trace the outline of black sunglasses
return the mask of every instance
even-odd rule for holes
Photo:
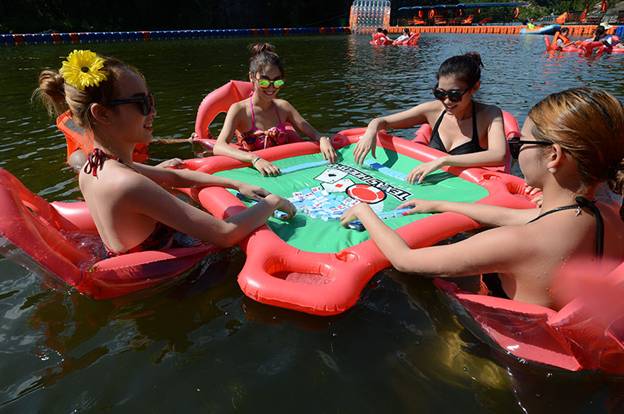
[[[549,146],[554,144],[553,142],[545,141],[538,141],[522,140],[518,137],[515,137],[508,140],[509,150],[510,148],[510,154],[513,159],[518,159],[521,148],[524,145],[534,145]]]
[[[114,106],[132,103],[138,103],[141,112],[145,117],[152,111],[155,106],[155,102],[154,97],[152,93],[146,94],[140,94],[133,97],[122,99],[115,99],[108,102],[108,106]]]
[[[467,93],[472,87],[472,85],[463,91],[459,90],[455,90],[455,89],[447,91],[443,89],[440,89],[436,84],[432,91],[435,98],[442,101],[448,98],[452,102],[458,102],[462,100],[463,95]]]

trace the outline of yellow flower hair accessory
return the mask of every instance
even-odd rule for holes
[[[97,54],[89,50],[75,50],[68,55],[67,60],[63,61],[62,66],[59,72],[63,77],[66,83],[82,91],[87,87],[96,86],[101,82],[107,79],[106,73],[102,70],[104,63],[104,59],[97,56]]]

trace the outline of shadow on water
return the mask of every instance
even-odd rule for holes
[[[245,257],[235,250],[216,259],[202,272],[193,273],[179,283],[146,294],[110,301],[94,301],[63,288],[51,288],[41,277],[0,259],[0,410],[16,412],[117,411],[194,411],[224,412],[262,410],[316,412],[562,412],[622,412],[622,385],[618,380],[593,374],[564,373],[518,363],[491,349],[463,330],[430,281],[390,271],[382,272],[369,283],[356,307],[339,316],[322,318],[261,305],[243,296],[235,280]],[[205,94],[231,79],[247,78],[247,44],[269,39],[285,59],[287,86],[281,93],[321,132],[330,134],[346,128],[364,126],[372,117],[405,109],[430,98],[437,68],[444,58],[477,49],[485,62],[479,100],[498,105],[523,121],[529,107],[550,92],[581,85],[604,87],[623,99],[621,55],[588,61],[575,56],[548,56],[539,37],[423,35],[417,48],[370,48],[367,37],[349,36],[214,39],[88,45],[92,50],[120,58],[143,70],[158,103],[156,136],[184,138],[192,132],[196,108]],[[75,176],[65,165],[65,141],[41,108],[29,102],[40,69],[60,66],[60,58],[75,48],[72,44],[0,49],[0,73],[4,73],[0,95],[0,166],[14,173],[27,187],[53,201],[79,198]],[[194,156],[190,145],[153,145],[153,160]],[[400,136],[413,136],[414,128],[401,131]]]

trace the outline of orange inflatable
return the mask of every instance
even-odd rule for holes
[[[42,274],[50,274],[70,285],[80,292],[96,299],[106,299],[124,295],[168,282],[179,278],[199,263],[207,255],[216,251],[216,247],[205,245],[193,247],[165,249],[161,251],[141,251],[107,258],[93,221],[84,202],[48,202],[31,192],[16,178],[7,171],[0,168],[0,254]]]
[[[505,137],[508,140],[514,137],[520,137],[520,128],[517,120],[510,112],[502,111],[504,126]],[[427,124],[422,124],[417,131],[413,140],[413,141],[421,144],[428,145],[431,139],[432,129],[431,125]],[[509,152],[507,150],[505,161],[503,166],[495,167],[485,167],[486,169],[496,171],[509,173],[511,168],[511,160]]]
[[[56,124],[59,130],[65,135],[67,146],[67,157],[68,163],[71,156],[76,150],[80,149],[86,154],[90,153],[93,149],[93,137],[83,128],[77,125],[72,119],[70,111],[68,110],[57,117]],[[148,145],[137,144],[133,153],[133,160],[140,163],[147,161],[148,157]]]

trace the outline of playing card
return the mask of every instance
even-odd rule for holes
[[[340,170],[329,168],[322,173],[318,176],[315,179],[324,183],[334,183],[342,179],[348,175],[347,173]]]
[[[350,186],[354,184],[353,180],[346,178],[348,179],[344,179],[331,183],[323,183],[322,186],[325,190],[331,193],[342,192],[343,192]]]

